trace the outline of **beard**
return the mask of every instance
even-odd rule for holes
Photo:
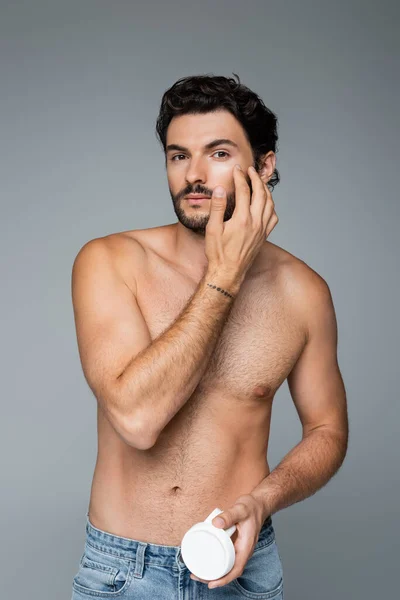
[[[210,210],[201,205],[197,207],[190,206],[188,201],[183,197],[192,193],[203,194],[210,198],[213,192],[202,190],[191,190],[182,192],[176,195],[173,194],[170,188],[169,189],[175,214],[182,225],[200,236],[205,237],[207,223],[208,223]],[[226,203],[223,220],[224,222],[228,220],[232,217],[235,207],[235,193],[228,193]],[[211,198],[209,201],[211,207]]]

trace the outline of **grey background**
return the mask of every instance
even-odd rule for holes
[[[210,73],[231,76],[233,71],[277,113],[280,124],[277,163],[282,179],[273,194],[280,222],[269,239],[304,260],[328,281],[335,305],[339,330],[338,355],[349,403],[350,439],[348,455],[339,473],[316,495],[275,514],[274,523],[285,572],[285,599],[294,600],[394,598],[398,590],[399,482],[397,431],[399,423],[397,379],[399,324],[398,240],[399,204],[397,179],[398,139],[399,4],[395,2],[265,1],[140,2],[92,0],[2,2],[0,16],[1,246],[2,317],[1,336],[2,395],[1,582],[3,598],[70,599],[72,581],[83,549],[85,518],[96,455],[96,403],[82,375],[77,349],[70,292],[71,267],[78,250],[88,240],[108,233],[175,222],[161,151],[153,131],[162,93],[181,76]],[[272,468],[301,438],[300,424],[285,381],[274,402],[269,460]]]

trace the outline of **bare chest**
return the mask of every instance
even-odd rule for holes
[[[285,380],[299,357],[304,344],[304,328],[297,318],[285,296],[283,287],[279,283],[279,276],[275,270],[266,270],[262,272],[248,275],[243,283],[212,354],[206,370],[198,384],[196,392],[212,396],[216,394],[227,396],[250,404],[272,399],[276,391]],[[145,277],[140,277],[138,281],[138,301],[153,340],[173,324],[187,304],[196,289],[196,284],[190,279],[163,264],[152,262],[148,267]]]

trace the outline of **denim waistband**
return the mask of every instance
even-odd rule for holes
[[[110,553],[114,555],[135,560],[138,555],[145,562],[162,565],[171,566],[177,563],[181,566],[185,565],[180,555],[181,546],[163,545],[147,542],[112,534],[95,527],[90,521],[88,511],[86,514],[86,543],[101,551]],[[272,523],[272,519],[269,515],[264,522],[259,534],[258,540],[255,549],[268,543],[275,535]]]

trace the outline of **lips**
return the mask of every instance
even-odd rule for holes
[[[185,198],[190,199],[209,199],[209,197],[198,195],[190,195],[192,196],[188,196]]]

